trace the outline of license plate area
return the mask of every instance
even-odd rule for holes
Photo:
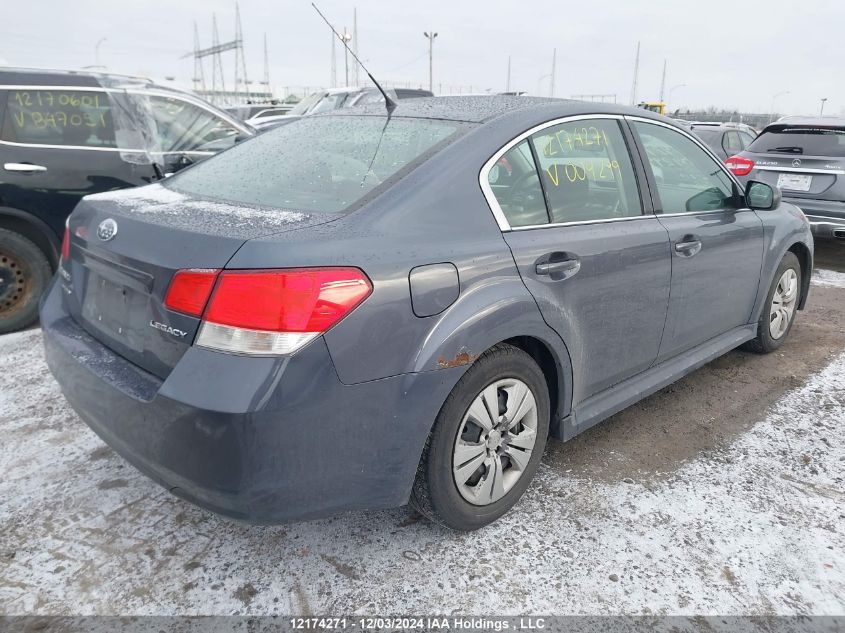
[[[143,295],[132,289],[99,275],[92,271],[88,276],[86,289],[82,306],[82,317],[90,325],[106,337],[134,351],[141,351],[143,344],[138,333],[137,324],[133,322],[146,310],[146,301]]]
[[[807,192],[809,191],[812,183],[812,176],[799,174],[785,173],[780,173],[778,176],[777,187],[784,190]]]

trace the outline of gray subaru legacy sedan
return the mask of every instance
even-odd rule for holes
[[[310,117],[254,138],[156,185],[85,197],[69,219],[60,268],[40,309],[48,363],[69,402],[87,424],[128,461],[181,497],[224,515],[263,524],[410,503],[430,519],[460,531],[480,528],[507,512],[531,484],[549,436],[564,441],[739,345],[761,353],[780,348],[807,299],[814,246],[806,217],[767,183],[749,182],[744,189],[701,141],[663,117],[627,107],[523,97],[469,97],[402,101],[389,117],[382,105]]]

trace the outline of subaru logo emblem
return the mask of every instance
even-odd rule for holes
[[[98,238],[103,241],[108,241],[112,239],[116,236],[118,229],[117,223],[112,219],[110,218],[103,221],[98,225],[97,232]]]
[[[800,167],[801,165],[801,160],[797,158],[792,161],[792,166],[795,167]]]

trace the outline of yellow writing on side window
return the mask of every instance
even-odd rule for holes
[[[39,128],[65,128],[69,127],[94,129],[107,127],[106,112],[108,105],[100,94],[95,92],[63,92],[35,90],[37,91],[13,91],[10,97],[12,120],[17,129],[23,129],[32,126]]]
[[[614,170],[619,172],[619,163],[614,160],[598,159],[594,161],[578,161],[577,163],[553,164],[546,169],[547,174],[553,186],[559,186],[563,177],[570,182],[575,182],[579,180],[608,181],[615,180]]]
[[[594,126],[587,127],[574,127],[567,129],[561,129],[552,134],[546,135],[543,147],[543,156],[550,157],[560,154],[565,154],[578,149],[594,147],[609,146],[609,142],[604,130],[600,130]]]

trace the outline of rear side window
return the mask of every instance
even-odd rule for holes
[[[699,146],[680,132],[654,124],[635,122],[634,124],[646,153],[646,157],[653,173],[664,213],[699,212],[732,208],[736,208],[738,201],[732,181],[718,164]]]
[[[457,134],[462,124],[452,121],[354,116],[323,116],[305,118],[259,135],[168,179],[165,185],[181,192],[236,203],[315,212],[338,213],[346,210],[377,188],[402,176]]]
[[[6,111],[0,135],[6,141],[29,144],[112,148],[116,146],[110,103],[106,92],[56,89],[52,90],[7,90],[5,99]]]
[[[555,125],[531,136],[539,162],[540,172],[552,222],[557,223],[600,220],[639,216],[642,212],[635,175],[625,141],[617,121],[591,119]]]
[[[529,142],[524,140],[506,152],[490,169],[487,176],[489,185],[502,211],[511,227],[517,227],[547,224],[549,220],[542,187]]]
[[[779,153],[800,155],[845,157],[845,129],[805,127],[777,128],[764,130],[748,147],[749,151],[760,153]]]
[[[149,97],[152,114],[155,121],[161,148],[164,152],[219,151],[234,145],[238,134],[237,128],[215,114],[188,102],[176,98],[153,95]]]
[[[740,139],[739,133],[735,131],[727,131],[724,136],[723,141],[723,150],[730,155],[738,153],[744,149]]]

